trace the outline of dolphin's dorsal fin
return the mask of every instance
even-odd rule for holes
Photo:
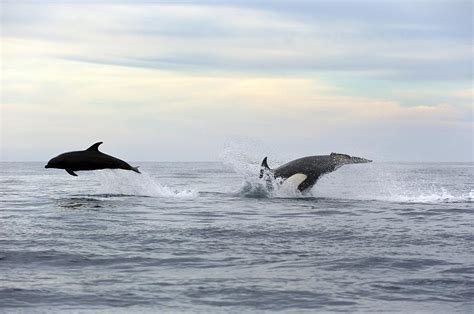
[[[87,151],[99,151],[98,147],[104,142],[98,142],[94,144],[87,149]]]

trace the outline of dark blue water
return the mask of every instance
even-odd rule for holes
[[[306,197],[288,188],[270,192],[251,174],[258,165],[230,167],[221,163],[139,163],[142,175],[124,171],[79,172],[79,177],[69,176],[65,171],[44,169],[44,163],[0,163],[0,311],[78,311],[82,310],[196,312],[314,312],[318,311],[369,312],[405,312],[472,313],[474,309],[473,207],[474,195],[474,164],[438,164],[378,163],[346,166],[323,178]]]

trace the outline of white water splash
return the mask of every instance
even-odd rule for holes
[[[99,181],[99,193],[104,194],[115,194],[141,196],[162,197],[189,198],[194,198],[198,196],[198,192],[191,190],[185,190],[179,191],[167,186],[161,184],[154,179],[154,178],[143,172],[139,175],[135,173],[116,170],[106,170],[102,171],[98,171],[97,173]]]
[[[297,189],[297,185],[287,183],[279,179],[259,179],[257,175],[255,178],[246,178],[239,189],[238,194],[245,197],[258,198],[295,198],[306,197]]]
[[[268,198],[277,197],[284,198],[301,197],[303,196],[296,185],[288,184],[283,184],[281,180],[270,177],[263,179],[259,179],[260,166],[263,159],[268,153],[267,149],[259,142],[252,140],[238,140],[229,142],[221,153],[220,158],[223,163],[231,167],[237,173],[242,176],[244,180],[238,192],[240,196],[255,198]],[[276,165],[284,163],[280,157],[272,155],[270,162]]]

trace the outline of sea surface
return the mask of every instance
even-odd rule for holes
[[[198,162],[152,162],[130,163],[141,167],[142,175],[120,169],[78,173],[79,177],[72,177],[62,170],[44,168],[44,162],[20,163],[2,162],[0,172],[0,312],[195,312],[204,313],[281,312],[296,313],[332,312],[381,312],[474,313],[474,163],[379,163],[347,165],[321,179],[309,194],[302,195],[293,188],[270,190],[257,179],[258,163]]]

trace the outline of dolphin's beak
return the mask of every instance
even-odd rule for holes
[[[44,168],[50,168],[52,167],[48,164],[44,166],[46,167]]]

